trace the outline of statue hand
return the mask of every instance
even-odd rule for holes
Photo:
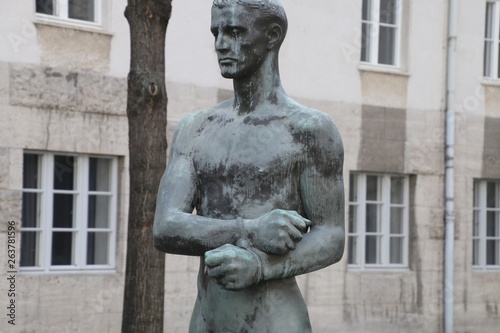
[[[260,260],[257,254],[249,250],[243,249],[233,245],[227,244],[218,248],[205,253],[205,263],[207,275],[212,278],[216,279],[217,283],[227,290],[239,290],[244,289],[252,285],[256,284],[262,280],[262,269]]]
[[[311,224],[311,221],[303,217],[295,211],[278,210],[274,210],[254,220],[247,220],[245,223],[245,228],[254,247],[264,252],[271,254],[283,255],[296,248],[296,244],[302,240],[302,234],[307,232],[307,230]]]

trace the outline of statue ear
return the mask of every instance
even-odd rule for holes
[[[275,23],[271,24],[270,24],[267,30],[267,35],[269,40],[268,43],[268,50],[272,49],[281,42],[282,34],[282,29],[280,25]]]

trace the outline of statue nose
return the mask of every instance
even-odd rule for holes
[[[226,39],[223,34],[219,34],[216,38],[215,43],[215,49],[218,51],[228,50],[229,48],[229,46]]]

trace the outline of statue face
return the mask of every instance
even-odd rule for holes
[[[265,26],[261,23],[257,22],[257,10],[251,10],[239,4],[234,4],[219,8],[213,5],[212,10],[212,17],[211,30],[215,38],[215,49],[217,54],[222,77],[235,79],[244,77],[252,74],[259,68],[268,52],[267,45],[268,39],[265,33]]]

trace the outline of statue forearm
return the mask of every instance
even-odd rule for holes
[[[332,227],[318,226],[303,236],[302,241],[297,245],[296,249],[282,256],[269,254],[255,249],[252,250],[259,255],[262,265],[262,270],[263,280],[268,280],[285,278],[307,273],[326,267],[339,261],[342,257],[344,249],[345,236],[343,227]]]
[[[174,254],[190,255],[195,256],[203,256],[206,252],[227,244],[235,244],[242,236],[242,231],[236,220],[222,220],[205,217],[182,212],[177,212],[164,216],[160,216],[155,219],[154,232],[154,239],[156,248],[161,251]]]

